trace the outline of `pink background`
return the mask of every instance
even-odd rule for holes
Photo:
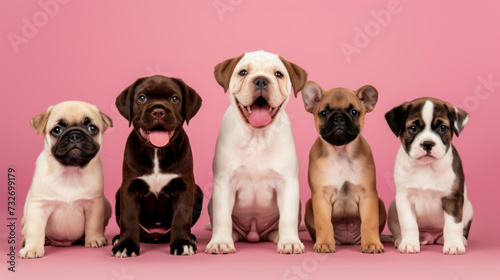
[[[82,100],[95,104],[114,119],[114,127],[106,132],[101,156],[104,166],[106,196],[114,206],[114,196],[121,183],[121,167],[126,137],[131,130],[114,105],[115,97],[138,77],[159,74],[180,77],[203,97],[203,107],[186,128],[193,149],[196,181],[206,194],[202,216],[193,231],[198,235],[200,253],[192,257],[175,257],[168,254],[168,245],[142,245],[140,257],[122,260],[110,257],[110,246],[99,249],[46,247],[46,257],[36,260],[17,260],[15,275],[7,271],[6,188],[2,192],[0,203],[0,274],[18,279],[43,276],[80,279],[145,279],[160,275],[216,278],[239,275],[243,278],[315,279],[328,276],[363,276],[392,278],[429,276],[440,279],[498,278],[499,253],[499,191],[496,173],[500,163],[498,145],[500,133],[493,115],[498,108],[500,88],[498,13],[500,6],[496,1],[255,1],[243,0],[177,1],[68,1],[30,1],[0,1],[2,103],[2,170],[6,175],[8,167],[15,167],[17,177],[17,254],[20,238],[20,221],[25,198],[31,182],[35,160],[43,146],[42,136],[35,134],[29,124],[30,119],[51,105],[67,100]],[[395,194],[391,177],[395,156],[399,143],[385,123],[383,114],[401,102],[424,96],[433,96],[459,105],[470,113],[471,119],[461,136],[454,141],[464,163],[469,198],[475,210],[467,254],[457,257],[441,255],[442,246],[425,246],[420,254],[412,256],[401,255],[388,243],[384,255],[370,256],[361,254],[358,246],[343,246],[333,255],[312,254],[312,241],[305,231],[300,234],[308,253],[298,256],[282,256],[275,253],[276,245],[269,243],[252,244],[236,243],[237,254],[228,256],[213,256],[202,253],[211,235],[202,227],[208,220],[206,208],[212,189],[211,165],[216,139],[223,113],[229,104],[228,98],[213,77],[213,67],[223,60],[247,52],[261,49],[279,54],[307,70],[310,78],[326,89],[337,87],[356,89],[366,84],[373,84],[379,90],[379,104],[367,117],[364,133],[375,155],[379,195],[388,206]],[[303,109],[301,96],[292,99],[286,109],[291,121],[301,167],[300,190],[303,204],[310,196],[307,177],[308,152],[316,136],[312,116]],[[119,232],[113,215],[106,233],[109,239]],[[346,44],[357,50],[347,56],[341,49]],[[44,11],[43,3],[55,3],[48,12]],[[14,35],[23,42],[16,44],[10,41]],[[487,85],[483,82],[488,79],[494,82]],[[301,273],[291,272],[298,267]]]

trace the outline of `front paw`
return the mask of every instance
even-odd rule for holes
[[[466,249],[464,244],[459,242],[445,242],[443,249],[443,253],[447,255],[461,255],[465,254]]]
[[[398,251],[401,253],[412,254],[420,252],[420,244],[418,239],[416,240],[402,240],[398,247]]]
[[[170,253],[173,255],[193,255],[197,252],[197,248],[196,244],[192,241],[184,240],[179,240],[170,244]]]
[[[214,254],[222,254],[235,253],[236,251],[234,245],[234,243],[230,237],[230,240],[232,241],[228,241],[216,239],[212,239],[208,244],[205,249],[205,253]]]
[[[314,245],[313,250],[317,253],[333,253],[336,251],[335,244],[336,243],[320,242],[317,241]]]
[[[126,240],[122,242],[119,241],[113,246],[111,254],[113,256],[119,258],[134,257],[139,255],[139,251],[140,247],[139,244],[129,240]]]
[[[370,254],[379,253],[383,253],[384,251],[384,246],[379,242],[375,243],[367,244],[361,244],[361,249],[362,253],[372,253]]]
[[[296,239],[297,240],[286,241],[288,240],[282,241],[283,240],[278,241],[277,250],[278,254],[300,254],[305,252],[305,248],[303,244],[300,240]]]
[[[86,237],[85,240],[85,247],[95,248],[99,248],[107,245],[107,240],[105,236],[104,235],[102,236],[90,237]]]
[[[20,250],[19,253],[19,258],[25,259],[40,258],[44,256],[44,249],[43,245],[41,246],[36,246],[26,247]]]

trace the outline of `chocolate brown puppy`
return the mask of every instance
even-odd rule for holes
[[[384,204],[378,197],[376,186],[374,161],[371,150],[367,142],[360,134],[363,128],[365,114],[373,110],[378,98],[378,92],[374,87],[367,85],[355,91],[343,88],[335,88],[325,92],[316,82],[309,81],[302,91],[306,110],[313,114],[319,136],[310,151],[308,179],[312,194],[312,198],[306,204],[305,220],[306,226],[314,242],[314,251],[324,253],[335,252],[335,245],[346,244],[361,244],[361,250],[365,253],[380,253],[385,251],[379,236],[385,225],[386,213]]]
[[[150,77],[141,78],[125,89],[116,99],[116,105],[121,115],[125,117],[134,128],[127,139],[123,164],[123,179],[122,184],[116,195],[116,214],[117,222],[120,227],[120,234],[113,239],[112,255],[116,257],[127,257],[139,255],[140,242],[157,243],[170,242],[170,253],[176,255],[191,255],[197,252],[196,239],[191,233],[191,228],[197,221],[201,212],[203,195],[200,188],[195,184],[193,172],[193,160],[189,140],[183,128],[184,122],[188,123],[201,107],[201,97],[190,87],[181,80],[158,75]]]

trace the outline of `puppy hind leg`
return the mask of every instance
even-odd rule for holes
[[[398,218],[397,208],[395,202],[396,201],[392,201],[389,207],[388,212],[388,227],[390,231],[392,234],[393,241],[396,248],[398,248],[401,242],[401,230]]]

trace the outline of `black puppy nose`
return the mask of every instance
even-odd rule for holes
[[[260,77],[254,80],[254,84],[256,85],[257,89],[261,90],[261,91],[265,89],[269,83],[269,82],[266,78]]]
[[[435,146],[435,143],[431,141],[424,141],[422,145],[421,143],[421,146],[424,150],[428,152],[432,150],[433,146]]]
[[[337,116],[335,117],[334,117],[333,121],[334,125],[337,125],[344,124],[345,120],[346,119],[342,116]]]
[[[165,115],[165,110],[162,108],[154,108],[151,113],[153,117],[158,118],[163,118]]]
[[[79,133],[71,133],[68,137],[69,141],[75,143],[77,143],[81,141],[82,137],[83,136]]]

